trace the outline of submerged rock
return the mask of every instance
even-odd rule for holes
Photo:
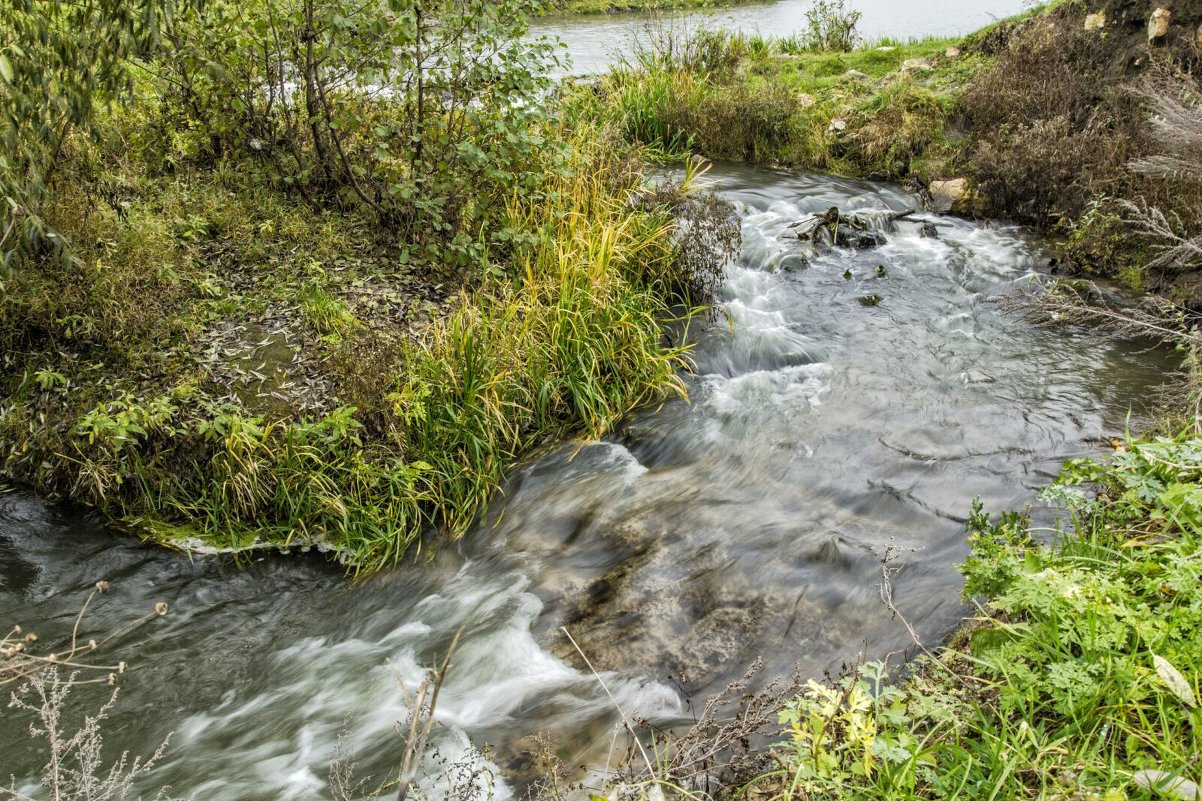
[[[885,244],[886,238],[884,234],[878,227],[879,219],[867,214],[841,212],[837,207],[832,207],[823,213],[815,215],[797,222],[790,227],[796,230],[796,235],[799,240],[812,243],[818,246],[832,246],[859,249],[871,249]]]

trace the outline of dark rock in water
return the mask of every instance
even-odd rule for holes
[[[835,244],[841,247],[849,247],[863,250],[883,246],[886,241],[885,236],[878,231],[869,230],[861,231],[840,227],[835,236]]]
[[[886,237],[873,223],[879,223],[879,219],[869,215],[857,213],[844,214],[836,207],[831,207],[825,212],[794,223],[790,228],[795,229],[797,238],[802,241],[810,242],[817,246],[833,246],[860,249],[868,249],[878,247],[886,243]]]
[[[889,277],[885,267],[882,265],[878,265],[875,269],[875,276],[878,278],[884,278]]]
[[[864,296],[858,297],[857,300],[860,304],[866,307],[873,307],[878,305],[882,302],[883,298],[880,294],[871,294]]]
[[[853,274],[851,270],[847,268],[841,276],[846,280],[850,280],[853,278]]]
[[[937,226],[932,222],[926,221],[921,224],[919,233],[921,238],[938,238],[938,233]]]

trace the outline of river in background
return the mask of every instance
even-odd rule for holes
[[[565,72],[575,75],[599,74],[631,53],[636,41],[645,41],[649,28],[718,28],[765,36],[784,37],[803,30],[805,23],[804,14],[811,0],[780,0],[772,3],[750,3],[734,7],[685,12],[627,13],[583,16],[551,16],[536,22],[533,33],[559,37],[564,43],[571,63]],[[1032,7],[1032,0],[922,0],[918,2],[901,2],[897,0],[847,0],[846,7],[863,13],[857,28],[865,40],[872,41],[887,37],[904,40],[914,37],[963,35]]]
[[[212,801],[327,799],[326,774],[342,726],[363,770],[381,773],[398,764],[401,748],[393,726],[406,715],[406,697],[463,625],[463,641],[438,706],[435,739],[442,761],[429,762],[427,786],[486,767],[497,773],[496,798],[508,798],[538,767],[525,753],[545,733],[570,764],[604,763],[615,729],[614,706],[558,631],[567,625],[625,711],[670,726],[686,716],[678,685],[702,699],[763,656],[768,677],[798,664],[813,676],[863,654],[873,659],[907,647],[910,635],[883,609],[878,594],[883,554],[896,553],[895,601],[924,640],[938,641],[962,616],[956,565],[966,554],[963,524],[974,496],[995,511],[1029,503],[1067,457],[1097,452],[1141,410],[1173,360],[1143,344],[1100,340],[1082,331],[1035,327],[998,308],[996,298],[1022,289],[1040,270],[1039,245],[1019,227],[920,216],[888,230],[884,214],[914,208],[916,199],[886,184],[722,166],[711,175],[741,217],[745,243],[723,289],[724,318],[694,329],[696,374],[688,380],[691,399],[640,411],[603,442],[565,444],[517,468],[486,524],[427,564],[405,564],[355,585],[315,554],[269,555],[239,565],[225,557],[186,557],[108,534],[95,519],[18,494],[0,495],[0,620],[25,623],[51,642],[64,634],[91,585],[102,578],[113,586],[88,616],[85,636],[94,636],[165,601],[172,613],[111,645],[107,652],[132,664],[105,736],[109,749],[145,752],[174,731],[169,757],[149,782]],[[789,224],[834,205],[879,216],[886,240],[881,248],[811,254],[808,264]],[[42,762],[14,712],[0,709],[0,774],[30,778]],[[921,236],[921,219],[938,223],[938,238]],[[80,700],[97,699],[100,689],[80,688]]]

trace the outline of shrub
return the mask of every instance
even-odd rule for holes
[[[1052,15],[1030,19],[1008,34],[1008,42],[991,65],[973,80],[959,107],[969,133],[968,168],[993,213],[1043,225],[1079,216],[1093,197],[1119,192],[1125,183],[1125,162],[1142,152],[1143,142],[1140,104],[1132,97],[1112,87],[1106,75],[1111,54],[1104,39],[1082,29],[1075,15]]]
[[[839,52],[848,52],[854,49],[860,39],[857,28],[862,12],[846,9],[844,0],[814,0],[805,12],[805,27],[800,35],[806,49]]]

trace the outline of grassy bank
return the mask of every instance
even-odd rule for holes
[[[732,227],[720,210],[680,228],[677,217],[717,206],[690,203],[688,185],[649,193],[637,153],[603,129],[582,129],[546,91],[550,48],[523,42],[526,5],[476,7],[466,19],[457,5],[425,9],[446,19],[374,8],[330,9],[322,20],[309,4],[281,23],[272,4],[247,8],[271,24],[251,31],[218,8],[189,9],[167,33],[180,46],[159,51],[154,64],[123,61],[109,67],[132,71],[103,97],[46,98],[42,70],[56,70],[53,56],[4,69],[2,90],[50,115],[77,101],[94,108],[47,150],[38,150],[44,131],[12,130],[23,157],[0,162],[0,191],[6,198],[0,270],[0,476],[52,498],[90,504],[117,526],[168,544],[203,549],[332,548],[356,570],[376,568],[422,548],[432,535],[461,536],[496,491],[506,467],[546,438],[601,435],[632,407],[681,392],[682,354],[666,340],[662,326],[707,302],[726,252],[705,246],[704,233]],[[39,30],[74,46],[91,32],[77,20],[48,19],[32,24],[25,50],[37,47]],[[325,53],[306,54],[307,29],[322,26]],[[445,69],[428,58],[434,45],[460,58]],[[310,64],[299,87],[284,67],[299,58]],[[371,37],[349,27],[343,13],[361,15]],[[50,87],[70,89],[71,63]],[[474,51],[501,47],[501,66]],[[252,38],[268,56],[243,58]],[[372,86],[360,86],[351,67],[371,73]],[[239,95],[240,85],[268,88]]]
[[[856,174],[878,173],[891,178],[924,173],[924,164],[939,160],[947,151],[944,127],[961,91],[959,75],[973,67],[977,60],[963,57],[954,66],[943,55],[956,43],[947,39],[894,42],[848,52],[811,52],[797,39],[769,39],[725,32],[667,33],[633,61],[607,74],[598,89],[596,111],[600,119],[617,124],[629,140],[653,147],[665,159],[696,152],[715,158],[784,165],[817,171]],[[925,166],[925,173],[940,173],[940,164]]]
[[[598,437],[633,406],[679,391],[680,353],[662,343],[674,254],[673,219],[668,209],[632,213],[625,196],[642,185],[638,173],[606,159],[596,141],[572,141],[571,169],[542,185],[537,206],[514,195],[505,206],[514,245],[504,261],[469,290],[447,292],[447,277],[424,275],[361,247],[355,218],[312,216],[266,189],[208,175],[156,184],[122,214],[98,212],[79,218],[74,240],[96,242],[80,262],[10,278],[3,301],[6,383],[0,438],[4,474],[46,493],[95,505],[120,525],[167,542],[222,548],[320,546],[343,550],[357,568],[391,562],[433,528],[461,534],[495,491],[505,467],[540,439],[577,433]]]
[[[1172,170],[1173,160],[1190,159],[1198,93],[1194,53],[1196,13],[1180,11],[1165,35],[1149,43],[1142,26],[1121,21],[1137,11],[1060,1],[961,38],[879,42],[831,49],[810,31],[780,39],[712,31],[665,29],[648,39],[632,61],[606,75],[586,102],[597,119],[617,125],[628,141],[646,144],[669,161],[689,154],[907,182],[921,191],[934,182],[963,178],[970,189],[955,200],[957,213],[1006,218],[1040,227],[1059,241],[1062,270],[1119,277],[1137,289],[1153,289],[1184,303],[1195,303],[1196,283],[1181,279],[1182,269],[1156,257],[1193,236],[1200,188],[1191,171]],[[1182,121],[1179,131],[1149,125],[1149,118]],[[1149,205],[1162,210],[1165,223],[1146,213]],[[1087,28],[1084,18],[1090,10],[1098,12]],[[1187,259],[1188,271],[1200,265]]]

